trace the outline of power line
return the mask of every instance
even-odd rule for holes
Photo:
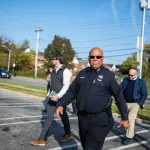
[[[106,56],[105,58],[113,57],[124,56],[129,55],[137,53],[135,52],[133,53],[123,54],[110,56]]]
[[[74,29],[87,29],[92,27],[96,28],[97,26],[98,29],[107,28],[112,28],[125,27],[129,27],[134,25],[132,23],[130,24],[116,25],[108,25],[108,24],[103,26],[96,24],[98,25],[92,26],[85,25],[81,27],[82,26],[75,27],[69,26],[71,27],[66,26],[62,27],[58,27],[61,28]],[[46,28],[59,28],[55,26],[56,27],[54,27],[50,26]],[[141,26],[141,22],[140,24],[136,24],[136,26]],[[149,23],[146,24],[149,25]]]
[[[112,22],[110,23],[116,23],[117,22],[118,24],[118,21],[123,21],[128,22],[125,20],[132,20],[132,18],[125,18],[123,19],[117,19],[115,22],[113,19],[109,20],[104,20],[93,22],[81,22],[69,23],[65,24],[67,23],[62,24],[64,23],[60,24],[61,23],[57,24],[51,24],[47,25],[48,27],[51,26],[51,27],[54,26],[54,27],[59,26],[60,27],[61,26],[74,25],[83,25],[92,24],[103,23],[107,22],[106,23]],[[137,17],[133,17],[136,19],[140,19],[143,17],[141,16],[142,17],[139,16]]]
[[[110,53],[111,52],[118,51],[131,50],[135,50],[137,48],[130,48],[126,49],[122,49],[112,50],[103,50],[103,52],[109,52]],[[90,52],[80,52],[76,54],[88,53]]]
[[[122,45],[133,44],[137,44],[135,43],[123,43],[119,44],[115,44],[107,45],[102,45],[98,47],[106,47],[115,46]],[[90,46],[86,47],[75,47],[76,49],[79,48],[90,48]]]
[[[78,42],[76,43],[85,42],[95,42],[102,41],[113,40],[125,38],[131,37],[138,36],[137,34],[133,35],[125,36],[121,37],[111,38],[101,40],[97,40],[85,41],[71,41],[74,42]],[[148,32],[144,34],[149,34],[150,32]]]

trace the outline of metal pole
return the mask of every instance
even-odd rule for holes
[[[10,59],[11,51],[12,50],[8,49],[9,50],[8,63],[8,69],[7,69],[9,72],[10,64]]]
[[[142,27],[141,40],[141,49],[140,62],[140,78],[142,78],[142,69],[143,57],[144,43],[144,33],[145,21],[146,7],[143,9],[143,16]]]
[[[4,45],[2,45],[0,46],[5,48],[9,51],[8,58],[8,64],[7,69],[9,72],[10,64],[10,60],[11,50],[7,47]]]
[[[37,77],[37,64],[38,54],[38,50],[39,36],[39,32],[37,30],[37,38],[36,45],[36,49],[35,62],[35,80]]]
[[[39,42],[39,32],[42,31],[44,31],[38,27],[39,28],[35,31],[37,34],[36,46],[36,50],[35,61],[35,79],[37,79],[37,66],[38,60],[38,56]]]

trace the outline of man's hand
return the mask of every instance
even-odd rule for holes
[[[128,120],[121,120],[118,127],[119,129],[122,125],[126,131],[127,128],[129,128],[129,124]]]
[[[143,109],[145,107],[141,106],[140,105],[140,109]]]
[[[56,109],[56,117],[60,119],[60,114],[63,114],[63,108],[64,107],[60,106]]]
[[[50,97],[51,99],[52,100],[57,102],[59,98],[57,95],[52,96]]]

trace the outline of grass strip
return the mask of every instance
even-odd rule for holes
[[[150,121],[150,114],[149,116],[150,112],[150,105],[146,105],[145,107],[144,105],[144,109],[138,111],[138,113],[137,117],[141,119]],[[120,113],[116,105],[113,103],[112,106],[112,111],[113,113],[117,113],[120,114]]]
[[[28,88],[30,87],[25,87],[14,85],[7,84],[3,83],[0,83],[0,85],[6,86],[13,87],[20,89],[29,90],[37,92],[43,92],[41,93],[45,92],[44,93],[46,92],[41,90],[36,89]]]
[[[23,93],[36,96],[44,97],[45,99],[46,94],[46,90],[39,90],[31,88],[27,87],[29,88],[23,87],[22,87],[14,85],[8,84],[4,84],[0,83],[0,88],[6,89],[9,90]]]
[[[5,84],[17,86],[28,88],[40,90],[46,91],[46,87],[43,87],[31,86],[24,84],[22,84],[18,83],[20,84],[17,83],[4,81],[0,81],[0,84]]]

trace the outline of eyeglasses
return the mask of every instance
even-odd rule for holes
[[[89,56],[90,59],[94,59],[96,57],[98,59],[100,59],[104,56],[91,56],[93,55]]]
[[[130,76],[132,77],[136,74],[132,75],[128,74],[130,75],[127,76],[131,77]]]

